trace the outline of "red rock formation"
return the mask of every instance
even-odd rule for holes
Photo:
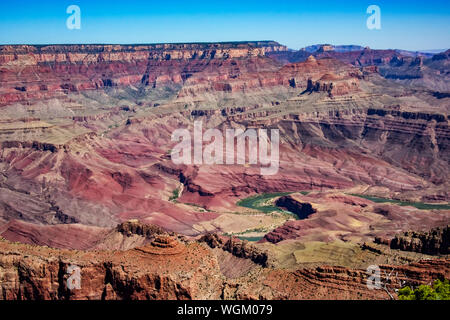
[[[333,76],[328,76],[326,75],[318,81],[313,81],[310,79],[308,80],[307,85],[306,91],[311,93],[314,92],[326,92],[331,97],[341,95],[345,95],[350,93],[354,93],[359,91],[357,79],[353,79],[345,80],[337,78]],[[324,82],[328,80],[328,81],[332,80],[334,82]]]
[[[353,196],[338,194],[316,192],[306,196],[299,194],[293,194],[288,197],[293,213],[298,207],[292,204],[308,203],[318,211],[301,220],[289,221],[265,235],[261,242],[278,243],[285,240],[317,241],[328,242],[338,240],[362,242],[371,241],[376,237],[385,239],[394,236],[400,230],[420,229],[446,225],[450,218],[450,211],[446,210],[433,212],[431,216],[429,211],[391,205],[379,204]],[[281,202],[285,201],[286,197],[281,197]],[[376,241],[380,243],[385,241]]]
[[[0,89],[0,105],[4,105],[19,101],[29,101],[54,97],[59,97],[70,92],[76,92],[116,86],[125,86],[142,83],[146,85],[159,86],[166,82],[179,83],[189,78],[192,74],[200,71],[208,67],[220,66],[220,62],[226,59],[237,59],[262,56],[267,52],[287,50],[284,46],[270,42],[254,42],[207,44],[166,44],[144,45],[66,45],[32,46],[27,45],[17,46],[0,46],[0,74],[2,85]]]
[[[317,211],[318,210],[314,209],[310,203],[303,203],[298,201],[292,197],[290,196],[282,196],[276,200],[275,204],[279,207],[289,211],[295,214],[296,214],[299,219],[304,219],[306,218]]]
[[[375,238],[375,242],[389,245],[393,249],[399,249],[405,251],[413,251],[431,255],[442,254],[450,254],[450,226],[445,227],[435,228],[427,232],[409,231],[399,235],[397,235],[392,239]]]
[[[199,242],[204,242],[208,244],[211,248],[219,248],[230,253],[235,256],[241,258],[249,259],[255,263],[266,267],[271,264],[270,259],[268,253],[261,250],[251,245],[246,241],[242,241],[233,237],[229,237],[229,238],[215,234],[210,234],[210,233],[203,236],[199,239]]]
[[[381,279],[389,293],[384,290],[370,290],[367,286],[368,274],[363,270],[324,266],[313,269],[301,269],[294,271],[282,269],[259,268],[244,276],[234,279],[227,279],[221,272],[217,259],[211,250],[197,243],[177,244],[183,251],[173,252],[173,246],[155,247],[147,246],[143,248],[125,251],[78,251],[60,250],[21,244],[13,244],[0,239],[0,300],[40,300],[129,299],[387,299],[396,297],[395,291],[402,283],[415,286],[426,283],[438,278],[442,279],[450,276],[449,260],[425,260],[409,265],[399,266],[381,265]],[[73,280],[72,275],[67,272],[70,265],[79,269],[80,287],[68,287],[68,280]],[[383,271],[392,275],[388,281]],[[253,281],[256,275],[259,281]]]

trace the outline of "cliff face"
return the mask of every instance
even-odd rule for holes
[[[159,88],[169,85],[184,85],[183,89],[178,93],[179,98],[196,96],[209,92],[244,92],[245,90],[279,86],[306,88],[308,79],[313,77],[315,81],[326,72],[330,72],[333,81],[325,84],[331,88],[327,89],[332,95],[342,95],[359,91],[358,77],[362,76],[360,71],[332,58],[317,61],[313,58],[301,63],[287,66],[283,68],[274,60],[266,57],[267,53],[287,51],[286,47],[282,46],[275,42],[258,42],[203,44],[177,44],[122,46],[118,45],[0,46],[0,65],[2,84],[0,88],[0,106],[22,101],[36,101],[52,98],[62,99],[71,93],[77,93],[89,90],[98,90],[136,86]]]
[[[314,92],[326,92],[330,97],[348,94],[355,93],[359,91],[359,85],[357,79],[347,79],[349,80],[341,79],[331,79],[323,78],[315,82],[308,78],[306,91],[311,93]],[[326,80],[334,80],[334,82],[328,81]]]
[[[155,86],[168,82],[175,83],[181,83],[193,74],[206,68],[210,64],[218,66],[223,59],[240,59],[252,57],[261,57],[270,52],[288,50],[283,45],[269,41],[258,42],[169,44],[141,45],[96,45],[0,46],[0,77],[2,84],[0,90],[0,105],[4,105],[18,101],[42,99],[60,96],[71,92],[140,84]]]
[[[207,243],[211,248],[219,248],[230,253],[235,256],[241,258],[249,259],[255,263],[266,267],[271,264],[268,253],[251,245],[246,242],[241,241],[237,240],[232,237],[229,238],[215,234],[208,234],[201,237],[198,241]]]
[[[275,203],[277,206],[285,209],[295,214],[296,214],[299,219],[304,219],[308,217],[310,215],[316,212],[316,210],[312,207],[310,203],[303,203],[297,200],[290,196],[285,196],[278,198]]]
[[[82,251],[60,250],[21,244],[15,244],[0,240],[0,300],[68,300],[103,299],[107,300],[136,299],[390,299],[389,295],[383,290],[368,290],[367,285],[367,273],[363,270],[324,266],[311,269],[299,269],[294,271],[257,267],[249,274],[236,279],[227,279],[221,272],[217,258],[210,249],[194,242],[188,243],[181,243],[176,240],[166,241],[160,239],[142,247],[126,251]],[[380,265],[382,280],[393,297],[396,297],[394,289],[399,288],[402,282],[414,286],[425,283],[437,278],[449,278],[449,260],[425,260],[410,265],[400,266]],[[386,281],[383,271],[392,272],[397,275]],[[259,281],[253,281],[256,275]]]
[[[405,251],[413,251],[432,255],[441,254],[450,254],[450,226],[445,226],[447,227],[435,228],[427,232],[410,231],[406,232],[401,235],[397,235],[389,241],[383,241],[380,239],[376,239],[376,242],[379,242],[389,244],[392,249],[399,249]]]
[[[331,50],[325,46],[323,46],[317,50],[315,46],[310,52],[305,50],[293,51],[277,51],[269,52],[267,55],[283,63],[292,63],[304,61],[311,55],[317,59],[332,58],[356,66],[366,67],[377,66],[381,75],[387,79],[414,87],[421,86],[437,92],[445,94],[450,90],[449,83],[449,58],[448,51],[431,56],[427,55],[415,56],[400,50],[378,50],[367,48],[357,48],[349,51]]]
[[[175,241],[170,244],[161,245],[164,241],[155,241],[147,246],[124,252],[94,251],[90,252],[62,251],[46,248],[10,245],[1,241],[2,253],[0,259],[0,298],[9,300],[72,299],[165,299],[217,299],[220,295],[220,277],[215,276],[217,272],[217,260],[206,249],[194,244],[188,247]],[[80,272],[81,283],[79,288],[68,285],[71,280],[70,266],[76,266]]]
[[[153,51],[156,56],[165,57],[165,53],[170,52],[179,52],[173,56],[179,57],[193,57],[181,54],[184,52],[206,52],[215,50],[220,53],[232,52],[236,52],[237,55],[248,54],[249,50],[254,50],[258,54],[269,52],[286,51],[286,47],[274,41],[245,41],[241,42],[200,43],[170,43],[152,44],[134,45],[98,44],[60,45],[4,45],[0,46],[0,53],[5,55],[32,54],[47,54],[51,55],[56,54],[76,53],[85,54],[92,54],[132,52],[145,52],[150,55]]]

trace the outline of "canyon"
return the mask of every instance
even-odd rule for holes
[[[152,233],[153,240],[141,236],[139,232],[126,235],[126,237],[140,237],[149,240],[147,244],[123,251],[97,250],[84,251],[55,249],[16,243],[0,240],[0,295],[1,299],[32,300],[87,300],[146,299],[339,299],[388,299],[405,280],[410,285],[424,284],[435,278],[448,278],[449,274],[448,260],[423,260],[403,266],[380,265],[381,270],[390,272],[395,269],[397,277],[389,280],[384,278],[387,290],[369,290],[366,285],[366,270],[327,266],[295,270],[280,269],[264,267],[247,260],[248,258],[236,252],[232,254],[218,247],[215,252],[199,242],[182,240],[178,237]],[[70,288],[68,281],[70,277],[69,266],[76,266],[80,268],[81,284],[79,288]],[[144,229],[153,227],[134,224],[134,227]],[[116,229],[130,229],[130,225],[123,225]],[[208,236],[216,240],[218,236]],[[238,252],[253,252],[248,250]],[[235,274],[240,270],[242,274]]]
[[[384,290],[368,290],[365,285],[367,265],[378,264],[384,270],[395,268],[402,271],[401,280],[416,285],[449,277],[448,250],[425,250],[428,236],[396,236],[405,232],[427,233],[434,228],[447,228],[450,219],[449,190],[450,131],[449,126],[449,50],[435,55],[412,55],[396,50],[378,50],[356,47],[348,51],[320,45],[315,51],[294,51],[274,41],[128,45],[0,45],[0,233],[1,239],[0,299],[389,299]],[[280,134],[278,173],[262,175],[259,164],[174,164],[170,154],[176,144],[170,137],[177,128],[192,131],[199,120],[206,129],[257,129],[278,130]],[[70,264],[79,265],[88,284],[74,294],[65,286],[66,270]],[[252,207],[238,205],[240,201],[263,195],[269,195]],[[394,296],[401,284],[391,284],[390,293]],[[388,199],[380,203],[369,197]]]

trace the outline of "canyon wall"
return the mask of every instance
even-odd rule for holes
[[[228,59],[242,59],[252,57],[261,57],[270,52],[288,50],[284,46],[272,41],[255,42],[206,43],[176,44],[130,45],[55,45],[41,46],[19,45],[8,45],[0,46],[0,79],[2,83],[0,90],[0,105],[6,105],[13,102],[35,100],[61,96],[70,92],[75,92],[119,86],[137,85],[141,83],[154,86],[169,82],[180,83],[190,77],[193,73],[198,72],[208,67],[211,60],[218,67],[221,61]]]
[[[288,270],[265,268],[254,269],[253,273],[234,279],[227,279],[221,272],[217,258],[210,249],[196,243],[185,244],[176,242],[173,247],[149,245],[126,251],[78,251],[62,250],[19,244],[12,244],[0,239],[0,300],[84,300],[88,299],[105,300],[178,299],[360,299],[388,299],[397,297],[395,291],[403,284],[415,286],[426,283],[434,279],[449,278],[448,260],[424,260],[408,265],[399,266],[381,265],[382,281],[389,293],[383,289],[371,290],[367,287],[367,274],[365,270],[326,266],[309,269]],[[68,281],[73,280],[73,276],[69,271],[78,267],[81,282],[71,282],[74,286],[68,286]],[[383,271],[392,272],[396,273],[388,281],[385,277]],[[254,276],[258,276],[258,281],[254,281]]]

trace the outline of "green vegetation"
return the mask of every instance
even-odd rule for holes
[[[450,204],[430,204],[419,202],[402,201],[398,200],[383,198],[375,197],[366,195],[356,194],[351,194],[352,196],[356,196],[362,198],[378,203],[392,203],[401,206],[412,206],[418,209],[425,210],[433,210],[431,209],[440,210],[449,210],[450,208]]]
[[[236,233],[225,233],[222,235],[227,236],[234,236],[240,239],[241,240],[253,241],[254,242],[258,241],[262,239],[264,235],[260,236],[248,236],[245,234],[256,233],[266,233],[267,231],[267,229],[263,227],[259,227],[257,228],[249,229],[242,232]]]
[[[180,192],[179,188],[176,188],[176,189],[172,191],[172,195],[169,197],[169,201],[175,201],[179,196],[179,190]]]
[[[441,281],[439,279],[433,282],[435,283],[431,286],[425,285],[420,286],[414,290],[408,286],[403,288],[398,291],[398,296],[400,300],[450,300],[450,284],[448,279]]]
[[[254,233],[266,233],[267,231],[267,229],[263,227],[257,227],[255,228],[246,230],[242,232],[236,233],[224,233],[225,236],[240,236],[245,234]]]

